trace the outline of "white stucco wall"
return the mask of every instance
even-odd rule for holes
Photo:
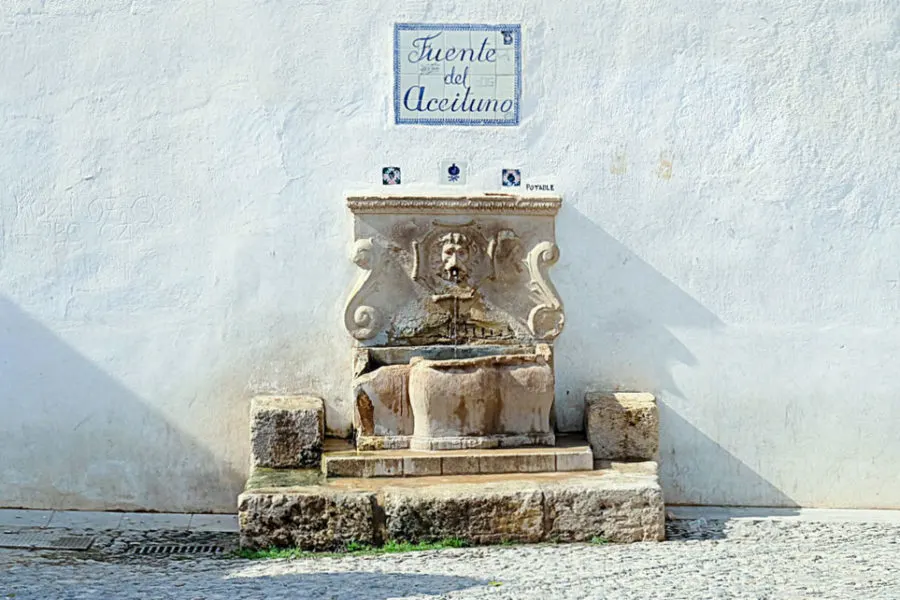
[[[349,423],[349,337],[342,328],[341,306],[356,269],[345,257],[352,224],[342,199],[346,191],[380,191],[381,166],[402,166],[406,191],[433,190],[440,159],[467,159],[472,191],[497,191],[500,167],[519,166],[526,181],[554,181],[566,202],[557,222],[561,262],[551,271],[567,306],[567,329],[557,343],[559,423],[577,429],[586,388],[651,390],[661,399],[663,484],[668,502],[899,508],[900,382],[895,373],[900,349],[900,3],[886,1],[647,2],[388,0],[235,0],[168,2],[157,0],[8,0],[0,9],[0,506],[230,511],[247,472],[247,399],[257,392],[312,392],[327,398],[329,427],[343,430]],[[525,70],[522,126],[512,128],[392,126],[391,28],[395,21],[522,23]]]

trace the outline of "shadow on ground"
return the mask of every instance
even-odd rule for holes
[[[247,595],[256,593],[277,594],[281,591],[295,590],[298,598],[326,598],[338,600],[383,600],[413,596],[437,597],[470,588],[491,586],[491,581],[467,577],[427,574],[350,572],[336,573],[313,573],[258,577],[237,577],[229,579],[230,593],[235,593],[235,597],[253,597]]]

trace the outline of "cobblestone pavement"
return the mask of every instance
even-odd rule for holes
[[[93,550],[88,552],[0,551],[0,599],[163,598],[206,599],[265,598],[383,600],[391,598],[480,598],[501,599],[661,598],[900,599],[900,524],[830,523],[758,519],[707,521],[670,521],[667,542],[624,545],[591,545],[585,544],[487,547],[362,557],[253,561],[229,557],[158,558],[135,556],[126,550],[140,542],[235,544],[235,534],[202,534],[187,532],[101,532]]]

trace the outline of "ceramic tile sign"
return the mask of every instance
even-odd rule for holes
[[[384,167],[382,170],[382,183],[385,185],[400,185],[401,181],[401,171],[399,167]]]
[[[433,125],[514,126],[520,123],[521,71],[521,25],[441,24],[396,23],[394,34],[394,100],[396,124]]]
[[[465,185],[467,180],[467,162],[451,160],[443,160],[439,166],[439,181],[444,184],[451,185]]]
[[[503,169],[501,175],[501,183],[503,187],[519,187],[521,182],[521,174],[519,169]]]

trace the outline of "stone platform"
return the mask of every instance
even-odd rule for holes
[[[481,450],[420,451],[408,450],[357,451],[348,440],[327,440],[322,463],[326,477],[412,477],[448,475],[589,471],[593,469],[594,460],[591,448],[583,438],[559,436],[559,445],[552,447],[534,447]]]
[[[296,547],[313,550],[338,549],[352,542],[378,545],[387,540],[420,541],[459,538],[475,544],[554,541],[563,542],[587,541],[597,537],[613,542],[656,541],[664,537],[664,506],[655,462],[614,463],[597,461],[593,471],[537,473],[520,473],[374,478],[326,477],[320,469],[255,469],[238,502],[242,546],[247,548]]]

